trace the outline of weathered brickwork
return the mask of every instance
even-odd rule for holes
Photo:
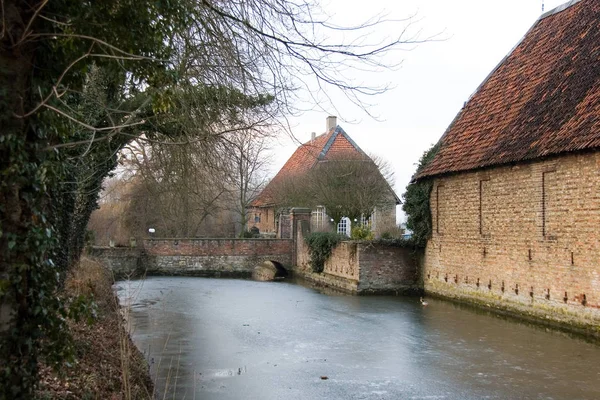
[[[289,255],[292,249],[292,240],[270,239],[148,239],[144,241],[144,248],[147,255],[158,255],[165,256],[169,255],[186,256],[261,256],[287,257],[285,264],[290,266]]]
[[[538,314],[545,318],[550,318],[584,324],[598,324],[600,317],[600,152],[569,155],[543,161],[499,167],[478,172],[470,172],[435,179],[431,200],[433,235],[426,248],[424,267],[425,290],[447,296],[489,302],[501,307],[525,309],[527,313]]]
[[[254,269],[266,261],[275,261],[279,263],[285,268],[291,268],[293,240],[269,239],[151,239],[144,241],[145,255],[144,265],[147,274],[152,275],[224,276],[233,277],[250,277]]]
[[[360,273],[358,291],[361,292],[394,293],[411,294],[419,294],[422,290],[422,282],[418,260],[413,250],[409,248],[368,243],[368,242],[358,244],[359,271]]]
[[[292,265],[292,255],[293,241],[277,239],[149,239],[144,241],[144,247],[140,249],[120,248],[94,248],[90,250],[90,254],[108,266],[115,274],[117,278],[144,274],[149,275],[170,275],[207,276],[250,277],[254,268],[266,261],[274,261],[280,264],[284,268],[290,269]]]
[[[185,276],[216,277],[226,277],[247,278],[251,277],[253,270],[266,261],[272,260],[272,256],[215,256],[169,255],[154,255],[145,257],[142,264],[146,275]]]
[[[326,260],[323,273],[341,277],[349,280],[354,281],[358,284],[359,276],[359,265],[358,242],[342,242],[333,249],[330,257]]]
[[[250,228],[254,227],[258,228],[260,233],[277,233],[277,226],[276,211],[275,207],[253,207],[248,210],[248,227]]]
[[[104,265],[108,267],[116,279],[126,278],[129,276],[137,275],[142,268],[141,261],[141,252],[139,248],[116,247],[93,247],[88,250],[88,255],[96,259]]]
[[[347,292],[359,294],[380,294],[384,293],[395,294],[414,294],[422,292],[422,280],[419,273],[419,263],[410,249],[367,242],[348,241],[342,242],[332,250],[332,254],[325,263],[323,273],[313,273],[311,268],[308,247],[304,241],[301,232],[298,232],[296,264],[294,270],[297,275],[323,286],[334,288]]]

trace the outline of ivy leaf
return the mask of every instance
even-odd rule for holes
[[[8,246],[9,250],[14,248],[16,244],[16,241],[12,240],[10,242],[9,240]]]

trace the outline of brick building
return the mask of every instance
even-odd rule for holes
[[[425,289],[430,292],[494,305],[557,320],[586,324],[599,320],[600,294],[600,0],[581,0],[570,2],[541,16],[521,41],[477,89],[441,138],[439,151],[430,164],[420,172],[416,179],[432,179],[434,184],[431,196],[432,236],[427,245],[424,263]]]
[[[364,152],[337,123],[337,117],[329,116],[326,121],[326,132],[318,136],[313,134],[311,140],[299,146],[277,174],[251,204],[248,213],[248,228],[257,227],[261,233],[281,233],[281,225],[287,226],[288,222],[279,217],[278,212],[281,206],[278,202],[276,193],[281,187],[282,183],[292,178],[306,174],[321,163],[332,161],[347,161],[351,160],[373,162]],[[362,223],[368,220],[376,234],[382,232],[387,228],[394,227],[396,218],[396,205],[400,204],[400,199],[386,182],[382,182],[389,190],[389,201],[375,209],[373,215],[363,219]],[[323,207],[318,207],[312,212],[311,227],[313,231],[333,229],[326,211]],[[337,228],[338,232],[349,234],[351,226],[354,222],[344,217]],[[293,206],[305,206],[302,204],[294,204]]]

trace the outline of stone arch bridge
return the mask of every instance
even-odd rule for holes
[[[225,277],[250,277],[254,269],[266,262],[280,274],[284,274],[291,269],[293,262],[294,244],[292,239],[158,239],[146,239],[142,248],[95,247],[90,250],[90,255],[98,259],[108,266],[117,278],[132,276],[151,275]]]

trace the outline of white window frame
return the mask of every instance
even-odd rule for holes
[[[351,231],[351,220],[346,217],[342,217],[340,221],[337,226],[337,233],[340,234],[346,235],[346,236],[350,237]]]
[[[322,230],[325,226],[325,221],[326,215],[325,208],[319,205],[316,209],[312,210],[311,217],[311,219],[312,229],[317,231]]]

